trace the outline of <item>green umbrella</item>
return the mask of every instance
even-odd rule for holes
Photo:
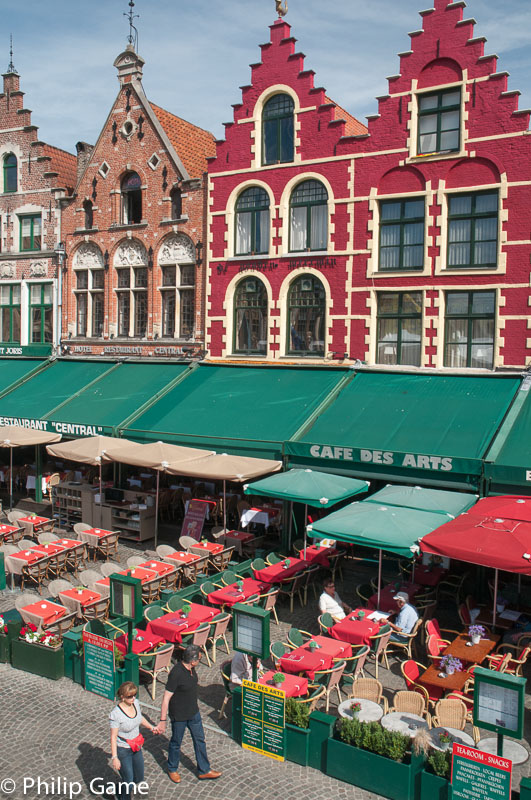
[[[376,547],[380,551],[378,585],[378,605],[380,591],[382,550],[389,551],[403,557],[410,557],[419,551],[418,540],[442,525],[441,513],[424,511],[363,501],[353,503],[308,526],[307,531],[318,538],[331,538],[353,544]],[[446,515],[448,520],[453,515]]]
[[[413,509],[446,514],[455,517],[467,510],[477,502],[478,495],[454,491],[450,491],[413,486],[405,486],[388,484],[384,488],[367,498],[364,502],[378,503],[380,505],[398,506]]]
[[[367,481],[355,479],[307,469],[292,469],[286,472],[279,473],[249,484],[244,485],[244,493],[249,494],[273,497],[292,502],[300,502],[305,504],[304,520],[307,521],[307,506],[326,508],[332,506],[357,494],[367,491],[370,485]],[[304,540],[304,557],[306,557],[306,546],[307,536],[305,527]]]

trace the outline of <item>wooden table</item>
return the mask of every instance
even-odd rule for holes
[[[462,632],[444,649],[443,655],[449,654],[463,661],[476,664],[480,664],[484,661],[486,657],[495,647],[500,640],[500,636],[495,634],[488,634],[480,640],[478,644],[472,645],[470,642],[468,632]]]
[[[439,677],[440,669],[432,665],[417,679],[421,685],[434,687],[448,692],[462,690],[467,680],[471,677],[470,673],[464,670],[459,672],[455,672],[451,675],[446,675],[443,677]]]

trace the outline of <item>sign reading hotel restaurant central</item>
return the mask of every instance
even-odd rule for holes
[[[366,463],[389,465],[431,470],[451,471],[453,459],[449,457],[409,453],[396,453],[389,451],[362,449],[324,445],[311,445],[309,449],[311,457],[347,461],[355,461]]]

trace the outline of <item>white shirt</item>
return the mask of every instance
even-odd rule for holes
[[[409,604],[405,604],[400,611],[397,616],[395,624],[405,634],[410,634],[419,617],[415,608]]]
[[[346,615],[341,604],[340,598],[337,592],[335,592],[333,598],[324,590],[319,599],[319,609],[321,614],[328,613],[338,619],[344,619]]]
[[[245,653],[236,652],[232,660],[231,669],[231,675],[230,679],[232,683],[241,684],[243,679],[252,680],[252,665],[250,659]]]

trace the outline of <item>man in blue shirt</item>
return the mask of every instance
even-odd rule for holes
[[[391,635],[390,640],[404,643],[408,641],[408,637],[403,634],[410,634],[412,631],[419,617],[416,610],[409,602],[409,595],[405,592],[399,592],[393,598],[397,603],[399,610],[395,623],[387,622],[394,631]]]

